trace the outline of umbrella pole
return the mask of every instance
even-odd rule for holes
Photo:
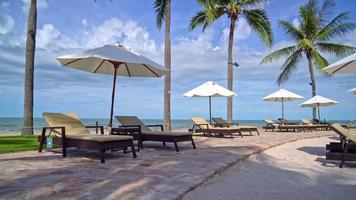
[[[318,116],[320,122],[320,107],[318,103]]]
[[[282,97],[282,119],[284,119],[284,101]]]
[[[112,133],[111,131],[112,127],[113,113],[114,107],[115,91],[116,83],[117,73],[117,69],[119,65],[115,64],[114,65],[114,71],[113,84],[112,95],[111,108],[110,119],[109,124],[110,134]]]
[[[209,96],[209,122],[211,125],[211,96]]]

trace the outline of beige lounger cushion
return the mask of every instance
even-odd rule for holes
[[[81,134],[79,135],[68,135],[65,137],[72,139],[84,140],[100,142],[120,141],[128,140],[132,140],[133,138],[132,136],[128,136],[120,135],[121,136],[115,135],[104,135],[86,134]]]
[[[209,130],[211,128],[215,128],[213,127],[204,119],[200,117],[192,117],[192,121],[197,125],[203,125],[204,123],[204,126],[202,126],[200,127],[204,129],[205,128],[207,127],[205,125],[208,125]]]
[[[301,120],[303,124],[310,126],[315,126],[312,122],[307,119],[303,118]]]
[[[43,113],[43,117],[44,119],[50,127],[65,127],[65,131],[66,135],[91,134],[90,133],[90,132],[81,122],[77,114],[75,113]],[[55,133],[60,135],[60,130],[54,130]]]
[[[115,118],[119,121],[121,125],[125,126],[138,125],[141,127],[141,131],[153,131],[147,127],[140,119],[135,116],[115,116]]]
[[[127,140],[131,140],[134,138],[131,136],[126,136],[108,135],[94,134],[90,134],[90,131],[81,123],[80,119],[76,113],[43,113],[43,117],[50,127],[65,127],[65,131],[66,137],[67,138],[82,140],[94,141],[101,142],[118,141]],[[59,136],[61,136],[60,130],[55,130],[52,132],[54,132]]]
[[[356,136],[354,135],[346,129],[341,126],[340,124],[336,123],[332,124],[331,126],[334,130],[335,131],[340,135],[344,136],[347,139],[345,140],[350,140],[351,142],[356,143]]]

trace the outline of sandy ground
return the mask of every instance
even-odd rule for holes
[[[193,200],[202,199],[214,199],[235,200],[239,199],[248,200],[265,199],[269,200],[280,199],[296,200],[305,199],[319,200],[334,199],[356,199],[356,163],[348,163],[341,169],[336,166],[337,162],[325,161],[325,144],[329,143],[332,139],[325,137],[316,139],[307,139],[285,144],[268,150],[260,154],[251,157],[228,170],[221,175],[215,177],[211,180],[186,195],[185,199]]]

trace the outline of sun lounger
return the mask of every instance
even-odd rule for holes
[[[174,143],[176,151],[179,152],[178,142],[190,141],[191,142],[194,149],[196,149],[196,147],[193,138],[192,133],[186,132],[168,132],[163,130],[163,125],[145,125],[140,119],[135,116],[115,116],[115,118],[119,121],[121,125],[120,127],[127,128],[133,127],[138,129],[135,134],[135,132],[131,132],[131,133],[134,137],[134,139],[138,140],[139,144],[139,145],[142,149],[143,145],[143,141],[156,141],[163,142],[164,146],[166,142],[170,142]],[[161,131],[152,131],[154,130],[150,129],[155,127],[159,127]],[[113,129],[113,130],[115,134],[115,129]]]
[[[275,122],[272,120],[264,120],[264,121],[266,124],[263,128],[265,131],[270,130],[273,132],[273,131],[278,129],[279,124]]]
[[[280,123],[280,125],[298,125],[298,123],[294,122],[290,122],[289,120],[285,119],[279,119]]]
[[[274,131],[274,130],[290,132],[290,131],[297,132],[308,130],[308,126],[304,125],[294,124],[296,123],[286,124],[281,124],[277,123],[272,120],[264,120],[265,123],[266,121],[266,126],[265,126],[262,128],[266,130],[264,131],[270,130]]]
[[[356,135],[354,135],[348,130],[344,128],[339,124],[335,123],[335,124],[330,125],[330,129],[331,129],[341,137],[340,143],[331,143],[326,146],[327,151],[326,155],[326,159],[329,160],[341,160],[340,165],[339,165],[341,169],[345,161],[356,161]]]
[[[122,148],[125,150],[129,147],[131,148],[133,157],[136,158],[136,155],[133,143],[133,137],[129,136],[124,136],[104,135],[104,130],[102,126],[84,126],[81,122],[78,116],[74,113],[43,113],[43,117],[49,126],[47,127],[43,127],[41,136],[40,137],[40,143],[39,152],[42,152],[43,146],[46,140],[46,133],[48,129],[50,136],[53,132],[53,142],[58,145],[62,146],[62,154],[65,158],[67,154],[66,149],[70,147],[75,147],[81,149],[86,149],[99,151],[101,163],[105,163],[105,151],[110,150],[116,148]],[[99,128],[100,128],[102,134],[91,134],[88,128]]]
[[[218,118],[212,118],[215,123],[215,126],[220,127],[224,127],[239,128],[240,130],[240,132],[249,132],[251,136],[252,134],[252,132],[256,132],[259,136],[260,135],[258,130],[257,126],[242,126],[237,123],[229,123],[224,120],[225,119],[220,118],[216,117]]]
[[[309,119],[302,118],[301,121],[303,124],[309,127],[310,127],[310,129],[316,130],[320,129],[318,130],[327,130],[329,129],[329,125],[327,124],[315,124],[308,120]]]
[[[202,133],[205,135],[212,136],[210,135],[221,136],[230,135],[232,138],[234,133],[238,133],[242,138],[242,135],[239,127],[215,127],[211,125],[204,119],[200,117],[193,117],[192,120],[194,123],[192,130],[193,132],[198,133]]]

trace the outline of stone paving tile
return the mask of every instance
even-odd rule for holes
[[[147,143],[144,149],[138,152],[138,159],[133,159],[130,154],[124,154],[120,152],[108,153],[106,163],[100,164],[97,153],[81,150],[69,150],[67,158],[62,159],[60,154],[48,151],[39,154],[33,151],[29,152],[5,154],[0,155],[0,199],[56,199],[60,198],[71,199],[175,199],[180,195],[203,181],[208,177],[230,164],[242,159],[247,155],[275,145],[299,139],[332,135],[332,132],[320,132],[286,133],[271,133],[261,132],[261,136],[248,136],[231,138],[195,137],[196,144],[198,149],[193,150],[190,143],[180,143],[181,151],[178,153],[174,151],[173,145],[169,144],[165,148],[159,143]]]

